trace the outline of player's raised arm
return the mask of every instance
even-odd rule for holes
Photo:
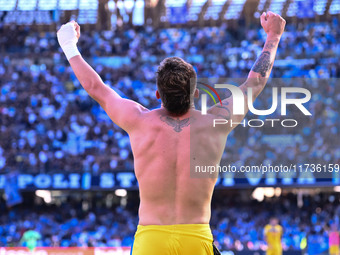
[[[261,24],[267,35],[267,38],[263,49],[260,55],[257,59],[249,74],[246,82],[241,86],[244,90],[249,87],[251,87],[253,92],[253,101],[258,96],[263,89],[271,72],[274,62],[279,42],[281,37],[283,33],[286,22],[281,16],[272,12],[271,12],[261,14]]]
[[[76,76],[85,90],[86,90],[89,95],[101,105],[113,122],[128,132],[132,130],[132,128],[136,127],[141,116],[141,113],[148,110],[136,102],[121,97],[112,89],[103,83],[103,82],[99,75],[93,69],[81,56],[76,45],[80,36],[80,27],[76,22],[72,21],[61,27],[57,33],[58,41],[66,56]]]
[[[248,98],[247,90],[250,88],[252,89],[252,100],[253,102],[263,89],[265,86],[272,69],[278,46],[281,37],[283,33],[286,22],[280,15],[274,13],[270,11],[262,14],[260,18],[262,26],[267,35],[267,38],[262,51],[252,68],[245,83],[244,83],[239,87],[243,91],[245,102],[245,110],[244,115],[233,115],[232,103],[233,101],[232,97],[227,98],[222,101],[223,105],[217,104],[209,109],[209,113],[224,117],[231,120],[235,123],[242,121],[246,114],[248,110],[247,104]],[[236,125],[232,127],[233,129]]]

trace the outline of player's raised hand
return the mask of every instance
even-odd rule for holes
[[[261,24],[267,35],[278,36],[280,37],[283,34],[286,22],[281,16],[270,11],[269,12],[265,12],[261,15],[260,20],[261,20]]]
[[[58,41],[66,56],[68,60],[74,56],[79,55],[80,55],[76,45],[80,36],[80,27],[75,21],[71,21],[61,26],[57,33],[57,37]]]

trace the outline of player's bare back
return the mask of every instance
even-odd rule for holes
[[[199,165],[214,165],[218,164],[225,145],[227,135],[225,130],[214,129],[212,133],[208,131],[212,128],[212,122],[209,115],[203,116],[200,111],[192,110],[180,117],[170,116],[165,109],[144,112],[142,120],[130,135],[132,150],[134,155],[135,171],[140,187],[140,197],[141,201],[139,211],[140,225],[161,225],[184,224],[207,224],[210,220],[210,203],[216,179],[214,175],[209,178],[190,175],[190,167],[194,167],[193,163]]]

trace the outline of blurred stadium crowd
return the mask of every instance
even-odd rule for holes
[[[214,199],[212,221],[211,223],[216,244],[223,250],[265,250],[266,246],[263,236],[263,229],[271,216],[277,216],[283,228],[283,250],[296,250],[307,249],[309,254],[320,254],[328,249],[328,231],[331,224],[339,224],[340,206],[339,201],[334,194],[310,196],[305,196],[303,207],[297,207],[297,197],[291,193],[283,196],[270,199],[260,202],[253,200],[241,201],[240,196],[229,196],[217,195]],[[70,199],[58,205],[48,205],[40,201],[36,200],[33,208],[32,201],[8,211],[5,207],[5,202],[1,201],[0,206],[3,213],[0,217],[0,246],[17,246],[24,232],[29,229],[33,229],[40,233],[42,237],[38,246],[60,246],[64,247],[75,246],[90,247],[94,246],[99,247],[107,246],[111,247],[132,246],[133,237],[138,221],[136,203],[132,203],[124,208],[118,205],[109,206],[105,205],[104,200],[96,197],[96,202],[84,210],[84,201],[80,200]]]
[[[26,203],[8,211],[4,208],[1,208],[2,213],[0,217],[1,228],[0,229],[0,247],[12,246],[17,247],[25,244],[20,242],[25,231],[30,230],[35,230],[42,236],[38,246],[51,247],[104,247],[102,246],[112,247],[131,246],[133,240],[133,236],[137,225],[137,213],[122,207],[110,207],[108,208],[104,205],[97,206],[93,209],[89,210],[84,208],[83,200],[70,199],[59,205],[50,205],[43,203],[34,203],[34,210],[31,204]]]
[[[74,75],[58,45],[55,32],[34,32],[28,27],[7,26],[0,28],[0,136],[0,174],[20,169],[31,173],[61,171],[85,171],[94,172],[133,169],[133,159],[127,134],[111,122],[101,108],[84,91]],[[274,129],[238,128],[229,137],[229,142],[223,158],[229,162],[253,163],[266,162],[273,163],[280,158],[281,163],[292,161],[303,163],[307,158],[322,162],[340,163],[340,150],[336,145],[334,137],[339,135],[340,129],[338,112],[340,99],[340,86],[336,86],[337,80],[332,78],[340,77],[340,46],[339,42],[340,32],[338,20],[334,18],[330,23],[306,23],[288,24],[280,44],[272,77],[285,79],[290,86],[298,86],[308,88],[313,94],[309,107],[314,117],[305,120],[298,111],[291,111],[289,116],[304,122],[292,130],[278,127]],[[262,49],[265,38],[264,31],[257,26],[246,28],[229,28],[226,24],[220,27],[152,29],[151,27],[99,32],[83,32],[78,45],[83,56],[91,63],[107,85],[115,89],[121,96],[133,99],[151,109],[160,106],[160,101],[155,100],[155,71],[160,61],[166,57],[175,55],[183,58],[193,64],[200,78],[222,77],[245,78],[256,58]],[[276,144],[265,144],[261,138],[273,134],[280,134],[286,143],[283,147]],[[257,105],[261,107],[271,102],[271,89],[266,89],[257,101]],[[304,78],[297,84],[291,84],[290,76]],[[285,137],[291,130],[297,139],[290,140]]]
[[[215,196],[212,214],[212,222],[214,238],[223,250],[266,250],[266,244],[263,237],[263,228],[269,222],[270,217],[274,216],[278,218],[283,229],[282,244],[284,250],[305,250],[309,254],[321,254],[328,250],[328,233],[331,224],[337,224],[339,227],[340,204],[336,194],[328,195],[304,196],[303,207],[298,207],[297,197],[291,194],[288,194],[281,197],[272,199],[262,202],[255,201],[241,202],[237,197],[226,201],[225,197],[219,198]]]

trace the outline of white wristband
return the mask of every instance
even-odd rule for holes
[[[69,60],[73,57],[79,55],[81,55],[76,45],[71,44],[69,45],[64,45],[62,48],[63,51],[67,59],[68,60]]]

